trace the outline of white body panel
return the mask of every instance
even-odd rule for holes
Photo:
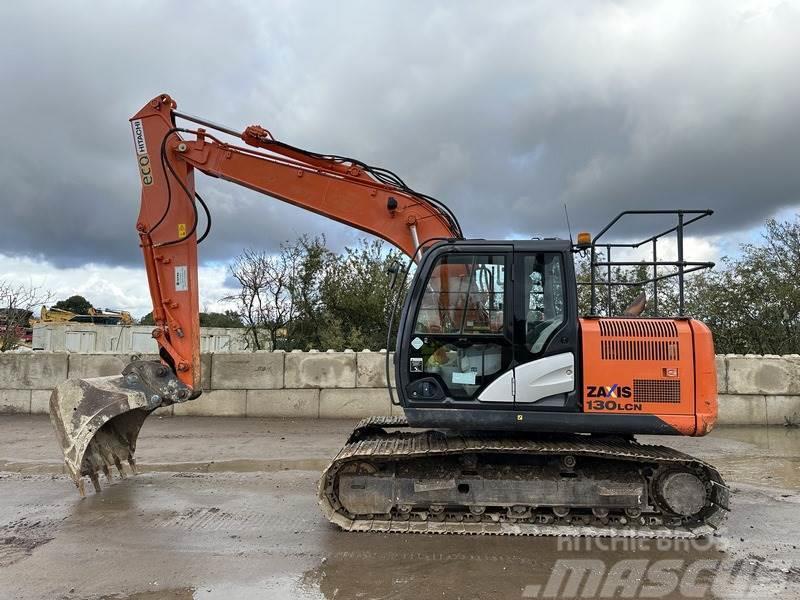
[[[571,392],[575,386],[574,354],[570,352],[546,357],[526,363],[507,372],[495,380],[479,395],[478,400],[484,402],[509,402],[513,397],[513,381],[516,377],[516,396],[514,400],[518,403],[533,403],[550,396]]]

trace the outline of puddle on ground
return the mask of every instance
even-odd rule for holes
[[[578,597],[741,598],[743,593],[760,598],[800,585],[800,570],[788,563],[753,554],[738,555],[728,552],[724,538],[693,540],[634,540],[622,538],[471,538],[448,536],[433,540],[410,535],[411,543],[391,536],[367,535],[362,544],[350,543],[351,549],[330,553],[319,566],[304,573],[298,584],[299,588],[319,591],[325,599],[360,598],[531,598]]]
[[[772,427],[724,427],[717,429],[711,434],[715,437],[750,444],[772,456],[778,456],[787,457],[800,455],[800,427],[770,426]]]
[[[105,595],[94,598],[96,600],[194,600],[194,590],[190,588],[178,588],[176,589],[163,589],[125,594]]]
[[[318,586],[308,585],[300,578],[286,575],[274,577],[256,584],[248,584],[226,583],[205,587],[199,586],[194,593],[194,600],[227,600],[232,599],[251,600],[273,599],[310,600],[326,600],[326,596],[319,590]],[[368,598],[369,594],[362,591],[357,597]],[[339,598],[346,598],[349,596],[339,596]]]
[[[800,490],[800,428],[777,427],[760,427],[724,428],[714,432],[714,437],[732,442],[733,446],[722,452],[709,457],[708,461],[720,470],[728,480],[751,485],[776,487],[792,490]],[[697,444],[702,448],[703,439],[697,439]]]
[[[208,570],[181,580],[158,577],[162,585],[187,584],[187,588],[149,590],[94,598],[125,600],[247,598],[296,598],[307,600],[358,598],[473,598],[614,597],[648,596],[665,598],[798,597],[800,570],[792,563],[797,555],[794,534],[800,485],[800,429],[772,428],[723,428],[712,433],[714,440],[650,438],[647,443],[668,443],[715,464],[743,490],[729,526],[736,536],[690,541],[565,538],[535,538],[353,534],[341,532],[323,522],[312,496],[317,474],[327,463],[326,459],[244,460],[195,463],[168,477],[147,475],[114,486],[79,502],[69,485],[63,489],[72,519],[70,535],[108,523],[144,530],[142,548],[155,542],[192,545],[206,539],[208,548],[192,548],[191,561],[209,565],[225,559],[248,568],[237,576],[225,569],[217,582]],[[290,470],[306,471],[265,476],[265,483],[258,477],[216,473],[282,472]],[[216,485],[184,485],[183,478],[207,478],[212,482],[218,478]],[[221,492],[227,482],[251,482],[251,487]],[[153,465],[145,470],[170,472],[170,465]],[[21,527],[9,517],[16,530],[7,534],[20,536]],[[75,600],[84,596],[77,591],[65,597]],[[167,553],[163,562],[168,565],[175,555]],[[149,588],[144,577],[135,587]],[[295,483],[291,493],[284,495],[290,481]],[[51,552],[54,544],[48,544],[42,552]],[[44,516],[55,509],[40,509]],[[795,594],[784,593],[788,584]],[[747,485],[759,486],[756,494]],[[264,577],[270,570],[278,576]]]
[[[240,459],[213,461],[170,463],[137,463],[138,473],[159,472],[192,473],[220,473],[229,472],[242,473],[265,472],[265,473],[292,470],[321,472],[329,464],[330,460],[326,458],[308,458],[304,459]],[[55,475],[64,473],[63,463],[45,462],[10,461],[0,460],[0,471],[4,472],[34,475]]]
[[[251,600],[270,600],[274,599],[309,600],[327,600],[318,587],[308,586],[298,577],[286,576],[278,576],[256,583],[242,584],[229,582],[200,585],[192,588],[158,589],[147,591],[109,595],[95,596],[90,600]],[[359,594],[359,597],[370,597]]]

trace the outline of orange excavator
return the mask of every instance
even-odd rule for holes
[[[684,260],[683,228],[712,212],[705,210],[626,211],[594,237],[581,233],[576,242],[561,239],[501,240],[465,239],[456,216],[441,202],[412,189],[394,173],[351,158],[315,153],[281,142],[260,125],[238,131],[178,111],[174,99],[162,94],[149,102],[130,120],[142,189],[137,225],[151,296],[160,361],[132,361],[119,376],[70,380],[55,388],[50,403],[51,418],[64,453],[66,467],[83,496],[85,476],[100,490],[98,475],[134,468],[137,436],[146,417],[159,407],[191,401],[201,395],[198,281],[198,246],[210,232],[211,220],[207,206],[195,189],[194,171],[238,184],[338,221],[388,241],[411,257],[403,278],[416,266],[399,318],[394,365],[395,389],[387,382],[392,402],[401,406],[405,417],[373,417],[362,420],[320,478],[319,504],[328,519],[345,530],[364,531],[671,537],[694,537],[710,533],[721,523],[728,508],[729,491],[715,467],[669,447],[637,443],[635,434],[703,436],[713,428],[717,411],[715,362],[712,335],[704,324],[683,315],[684,274],[712,265]],[[653,244],[652,279],[655,305],[658,282],[675,274],[680,285],[678,317],[610,316],[612,287],[611,267],[643,263],[611,260],[612,250]],[[674,215],[676,226],[635,244],[606,242],[608,230],[629,213]],[[590,256],[591,314],[579,318],[574,254]],[[674,233],[677,239],[678,260],[658,260],[657,240]],[[598,288],[607,290],[607,314],[600,316]],[[625,315],[642,313],[642,301]],[[595,276],[606,267],[605,282]]]

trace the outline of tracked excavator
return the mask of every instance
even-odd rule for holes
[[[210,232],[209,209],[195,189],[195,171],[231,182],[346,224],[390,242],[412,259],[397,275],[411,279],[399,316],[393,365],[387,356],[387,386],[393,403],[400,406],[405,416],[367,418],[360,422],[319,480],[318,497],[323,514],[333,523],[348,531],[651,537],[694,537],[707,535],[720,525],[728,508],[729,490],[715,467],[670,447],[638,443],[635,435],[704,436],[714,427],[717,410],[715,362],[712,336],[706,325],[683,315],[683,274],[709,265],[684,260],[683,227],[711,213],[703,210],[648,211],[676,216],[675,227],[636,244],[606,242],[608,229],[627,215],[623,213],[592,239],[582,233],[576,241],[555,239],[507,240],[465,239],[456,216],[444,203],[414,190],[392,172],[348,157],[310,152],[277,140],[268,130],[255,125],[239,131],[178,111],[174,99],[162,94],[146,104],[130,121],[142,192],[137,228],[150,290],[160,361],[132,361],[119,376],[70,380],[55,388],[50,403],[51,418],[64,453],[66,468],[83,496],[85,476],[100,492],[99,475],[134,470],[137,435],[147,416],[160,407],[191,401],[201,394],[198,283],[198,246]],[[674,266],[680,282],[680,305],[677,318],[611,317],[611,265],[642,264],[611,260],[612,249],[653,244],[652,285],[665,278],[664,265]],[[578,251],[591,256],[591,314],[579,318],[574,256]],[[656,241],[668,233],[677,235],[678,260],[658,261]],[[599,317],[599,289],[608,291],[608,314]],[[605,267],[610,277],[603,283],[595,275]]]

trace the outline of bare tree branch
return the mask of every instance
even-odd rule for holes
[[[283,245],[278,255],[270,255],[263,251],[245,250],[229,267],[232,275],[241,286],[239,292],[223,299],[235,302],[239,314],[245,324],[249,344],[253,350],[277,348],[279,344],[279,334],[284,330],[294,317],[294,304],[290,293],[291,279],[296,269],[300,254],[298,247]]]
[[[52,293],[38,286],[21,284],[0,280],[0,352],[5,352],[17,348],[29,327],[29,321],[33,313],[43,305],[49,303],[53,297]]]

